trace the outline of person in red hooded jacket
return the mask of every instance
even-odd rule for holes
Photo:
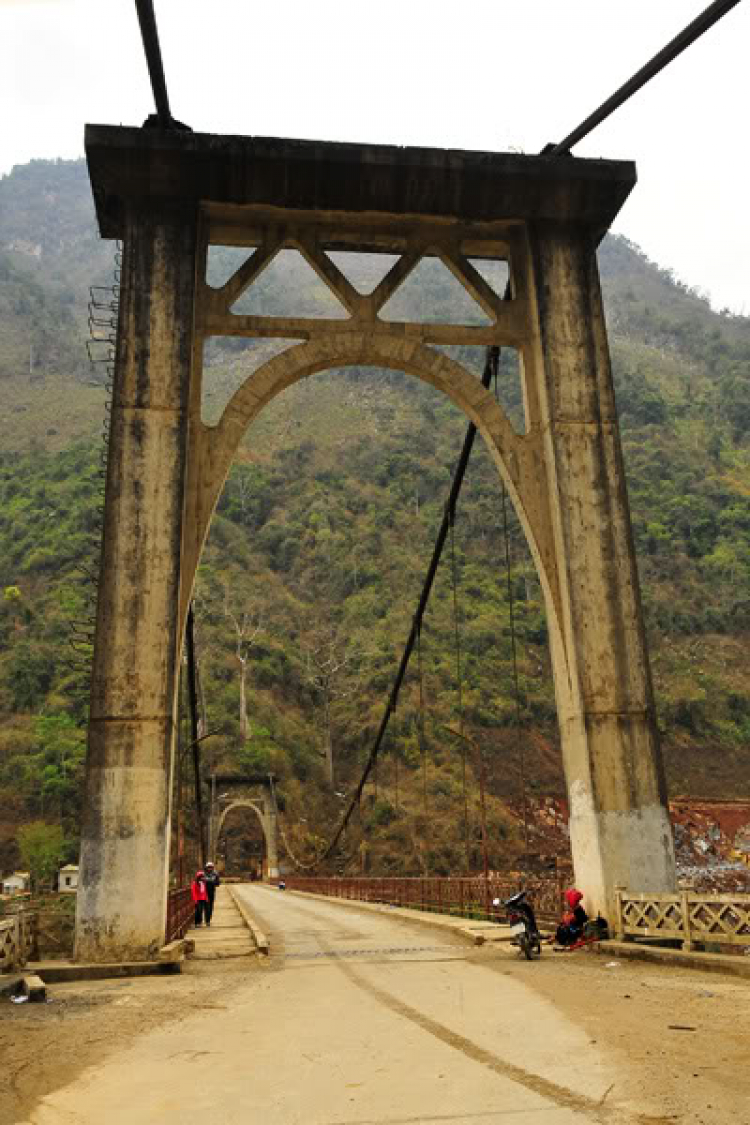
[[[583,934],[584,927],[588,920],[588,916],[582,905],[583,894],[575,888],[569,888],[564,896],[569,908],[557,929],[554,940],[557,945],[564,947],[572,944],[578,940]]]
[[[192,882],[191,887],[192,898],[195,908],[195,927],[201,926],[204,919],[208,922],[209,897],[205,879],[205,874],[203,870],[198,870]]]

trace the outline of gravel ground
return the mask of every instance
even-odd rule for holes
[[[48,985],[49,1004],[12,1004],[8,997],[0,997],[0,1056],[3,1078],[0,1084],[0,1125],[26,1125],[31,1108],[39,1098],[67,1084],[72,1078],[130,1044],[142,1034],[167,1023],[178,1023],[197,1012],[224,1007],[222,996],[236,984],[239,975],[245,983],[258,972],[257,958],[253,956],[240,960],[184,963],[182,974]]]

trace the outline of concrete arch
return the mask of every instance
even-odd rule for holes
[[[556,557],[546,518],[548,510],[540,433],[532,412],[529,432],[517,435],[502,408],[474,374],[444,354],[406,336],[352,331],[323,336],[290,348],[272,358],[249,377],[230,399],[217,426],[209,427],[193,415],[190,440],[195,452],[189,464],[188,496],[196,506],[187,522],[183,561],[182,612],[184,616],[211,519],[240,444],[249,426],[275,397],[304,378],[321,371],[349,366],[369,366],[401,371],[414,376],[442,391],[477,427],[506,486],[526,536],[544,591],[549,629],[558,652],[564,650],[560,618],[561,605]]]
[[[278,873],[278,842],[276,837],[277,829],[275,810],[267,804],[265,800],[246,798],[237,798],[229,803],[221,812],[215,830],[211,832],[213,847],[217,845],[226,820],[230,812],[238,808],[249,808],[253,810],[259,819],[264,836],[266,851],[266,859],[269,877],[275,877]]]
[[[249,799],[239,799],[234,801],[222,810],[217,825],[214,837],[215,842],[217,843],[221,835],[227,817],[229,813],[238,808],[251,808],[256,814],[260,822],[263,831],[267,852],[269,847],[268,835],[268,831],[262,811],[258,806],[258,803]]]

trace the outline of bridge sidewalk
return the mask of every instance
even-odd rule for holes
[[[192,958],[202,960],[215,960],[236,957],[248,956],[255,953],[255,944],[242,916],[228,888],[220,885],[217,891],[212,921],[210,926],[192,927],[189,931],[189,937],[196,943]]]

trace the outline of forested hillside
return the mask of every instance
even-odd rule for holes
[[[200,572],[196,601],[201,693],[208,728],[220,731],[204,744],[207,768],[276,771],[285,797],[289,838],[302,853],[325,833],[355,779],[381,715],[434,539],[466,421],[441,394],[407,376],[362,368],[312,377],[281,395],[252,427],[222,497]],[[88,652],[79,635],[93,590],[104,390],[85,353],[87,288],[111,278],[113,247],[97,239],[84,162],[33,162],[0,181],[0,791],[6,812],[0,835],[8,840],[24,817],[60,818],[73,840],[79,803]],[[750,763],[750,669],[745,655],[750,619],[750,320],[719,314],[622,238],[609,237],[600,251],[625,455],[670,791],[745,797]],[[453,553],[442,566],[422,642],[422,712],[416,664],[391,727],[387,756],[362,814],[380,826],[374,866],[413,872],[461,867],[465,789],[476,863],[476,765],[473,750],[450,735],[463,709],[465,728],[487,757],[493,861],[521,845],[517,816],[521,755],[532,799],[563,794],[541,592],[515,520],[511,519],[509,577],[497,478],[485,449],[477,447],[460,507]],[[205,410],[214,414],[259,357],[232,341],[209,350]],[[519,697],[514,696],[508,591],[512,594],[518,644]],[[520,390],[507,367],[502,400],[517,408]]]

